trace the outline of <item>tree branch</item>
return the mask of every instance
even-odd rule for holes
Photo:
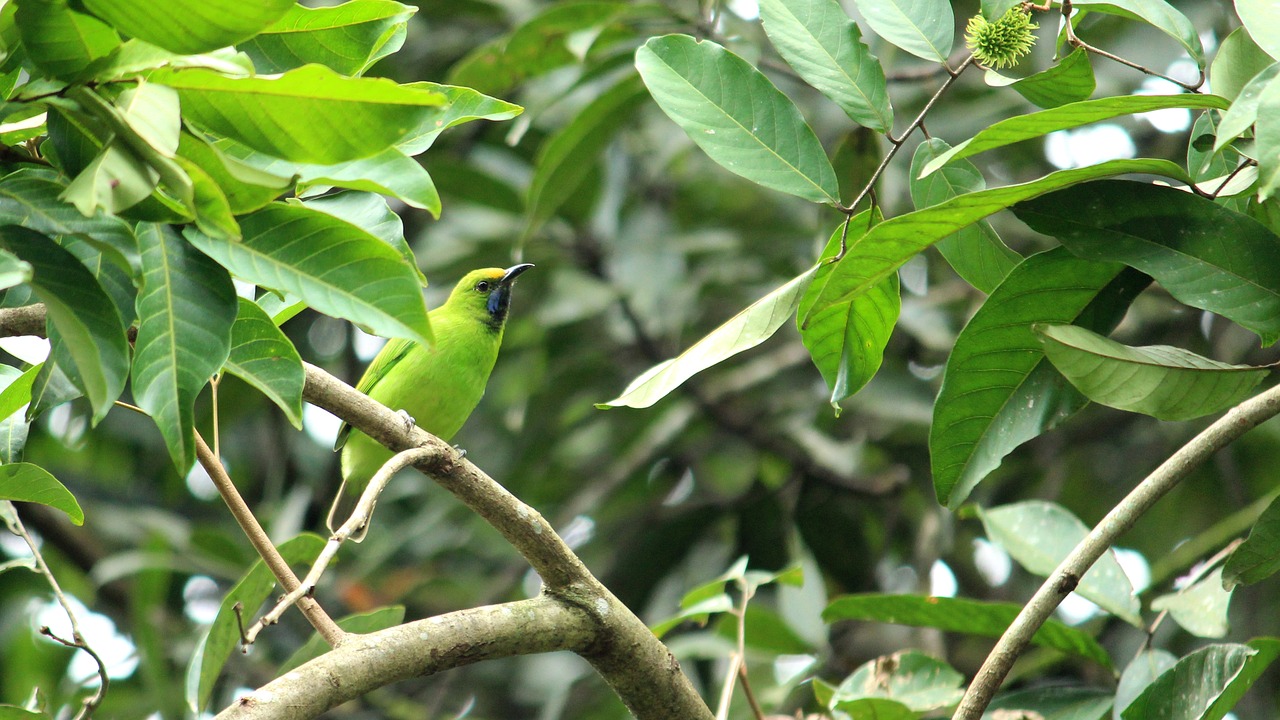
[[[1181,448],[1140,483],[1086,536],[1048,578],[1002,636],[978,672],[953,716],[953,720],[975,720],[980,717],[1017,658],[1029,643],[1031,638],[1101,555],[1151,507],[1203,461],[1253,428],[1280,413],[1280,386],[1275,386],[1233,408]]]

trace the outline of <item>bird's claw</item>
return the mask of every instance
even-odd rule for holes
[[[400,416],[404,423],[406,432],[412,431],[416,426],[416,420],[405,410],[401,409],[396,412]]]
[[[459,445],[454,445],[453,448],[458,454],[460,458],[465,458],[467,455],[467,451]]]

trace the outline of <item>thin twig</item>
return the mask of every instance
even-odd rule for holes
[[[1177,451],[1139,484],[1080,542],[1047,579],[999,640],[978,672],[953,716],[953,720],[975,720],[980,717],[1021,652],[1027,647],[1031,638],[1101,555],[1151,507],[1203,461],[1253,428],[1280,413],[1280,386],[1275,386],[1233,408]]]
[[[1229,183],[1241,172],[1246,168],[1258,164],[1253,159],[1246,159],[1224,178],[1216,190],[1209,194],[1209,199],[1216,199],[1224,190]]]
[[[1193,84],[1188,84],[1135,62],[1126,59],[1091,45],[1076,35],[1071,20],[1071,12],[1072,4],[1071,0],[1062,0],[1061,8],[1068,44],[1085,50],[1137,70],[1151,76],[1160,78],[1170,82],[1192,93],[1202,93],[1200,89],[1206,78],[1204,70],[1199,69],[1199,79]]]
[[[267,626],[277,623],[286,610],[313,592],[327,568],[343,543],[353,535],[368,525],[378,497],[393,476],[406,467],[430,458],[433,452],[422,448],[412,448],[396,454],[385,463],[373,477],[364,491],[359,502],[349,518],[333,533],[299,586],[286,593],[269,612],[265,614],[241,635],[244,644],[252,644],[260,632]]]
[[[756,720],[765,720],[763,709],[759,704],[752,689],[751,688],[745,663],[739,666],[739,677],[744,694],[746,697]]]
[[[213,441],[213,452],[216,457],[221,459],[220,446],[219,398],[218,390],[222,377],[221,372],[212,376],[210,380],[211,396],[212,427]]]
[[[68,641],[55,635],[47,626],[41,628],[41,633],[66,646],[82,650],[89,654],[96,664],[100,682],[97,691],[83,702],[75,718],[81,720],[88,718],[103,700],[109,685],[109,679],[105,665],[101,658],[89,645],[82,635],[77,617],[54,575],[43,558],[38,546],[26,529],[12,502],[6,500],[0,503],[0,514],[4,519],[10,531],[19,536],[25,541],[34,558],[38,572],[44,576],[67,617],[72,630],[72,640]]]

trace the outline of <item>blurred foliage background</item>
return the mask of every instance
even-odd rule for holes
[[[441,219],[399,206],[409,240],[430,283],[431,306],[469,269],[521,260],[538,265],[520,280],[502,354],[483,403],[455,440],[477,464],[547,516],[603,582],[648,622],[669,617],[684,591],[717,575],[742,554],[759,570],[802,564],[806,585],[761,592],[748,666],[758,685],[798,710],[809,692],[784,683],[788,656],[813,656],[831,680],[883,653],[917,646],[971,673],[991,646],[988,640],[867,622],[824,626],[818,616],[828,597],[850,592],[907,592],[1023,602],[1040,583],[984,540],[978,520],[940,508],[934,497],[926,448],[932,403],[948,350],[982,297],[931,250],[902,268],[903,310],[878,376],[836,415],[826,401],[827,391],[791,325],[757,349],[704,373],[649,410],[595,409],[652,364],[669,357],[813,262],[838,219],[832,212],[736,178],[711,162],[643,93],[601,123],[598,155],[574,159],[580,179],[550,217],[537,218],[525,200],[546,145],[631,67],[632,52],[648,36],[669,32],[708,33],[763,69],[798,104],[835,160],[848,200],[889,146],[784,72],[764,38],[751,1],[587,7],[608,20],[568,35],[545,31],[517,73],[477,64],[477,56],[562,3],[427,0],[409,23],[405,48],[377,64],[370,75],[465,84],[527,108],[514,122],[470,124],[446,135],[422,159],[444,197]],[[101,717],[182,716],[184,668],[221,597],[253,555],[199,467],[185,478],[174,472],[160,437],[147,418],[114,411],[97,432],[87,433],[88,406],[79,401],[58,408],[32,427],[26,455],[72,487],[94,522],[79,529],[45,507],[24,507],[58,578],[94,612],[92,623],[116,627],[114,682]],[[337,616],[402,603],[409,619],[536,593],[537,580],[493,530],[419,475],[405,473],[385,494],[366,542],[345,548],[318,595]],[[983,506],[1036,498],[1060,502],[1090,524],[1208,421],[1172,423],[1094,406],[1015,452],[974,494]],[[230,376],[217,387],[218,437],[232,476],[277,541],[319,528],[338,479],[334,417],[309,407],[300,434],[261,396]],[[390,687],[332,713],[333,717],[615,718],[626,712],[582,660],[556,655],[494,662]],[[1161,588],[1248,527],[1222,524],[1272,488],[1280,427],[1272,422],[1216,455],[1124,537],[1130,564]],[[1193,114],[1177,109],[1058,134],[976,160],[993,185],[1031,179],[1059,167],[1124,156],[1184,158]],[[35,686],[70,695],[91,670],[36,632],[49,613],[40,576],[6,572],[0,585],[0,700],[21,703]],[[1116,335],[1127,344],[1169,343],[1230,363],[1275,361],[1251,333],[1174,302],[1157,290],[1143,294]],[[345,323],[307,311],[283,325],[304,358],[353,383],[379,344]],[[955,143],[1029,105],[1014,93],[994,93],[971,71],[928,118],[928,133]],[[1097,14],[1087,21],[1090,42],[1176,76],[1188,70],[1179,46],[1146,25]],[[262,684],[305,639],[310,629],[292,612],[244,657],[234,656],[211,707],[225,706],[237,689]],[[900,117],[912,117],[946,76],[870,35]],[[731,638],[714,626],[680,628],[667,638],[696,681],[713,690]],[[1275,579],[1236,590],[1230,639],[1275,634],[1280,585]],[[1020,682],[1107,681],[1099,669],[1046,650],[1032,650],[1014,671]],[[1076,604],[1060,616],[1095,631],[1121,664],[1150,638]],[[1216,0],[1176,1],[1211,50],[1234,28],[1235,16]],[[1096,59],[1097,97],[1167,88],[1128,68]],[[910,210],[906,171],[914,137],[876,191],[887,217]],[[992,219],[1004,240],[1023,255],[1052,246],[1005,213]],[[1238,709],[1239,717],[1275,717],[1278,684],[1271,672]],[[1199,642],[1165,622],[1152,642],[1180,654]],[[1027,68],[1044,68],[1054,55],[1054,22],[1046,22]],[[212,397],[207,392],[197,408],[200,430],[212,438]],[[956,1],[957,25],[979,10],[975,2]],[[13,557],[22,553],[7,535],[0,546]]]

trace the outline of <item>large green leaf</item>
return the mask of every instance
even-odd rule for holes
[[[1280,61],[1269,66],[1250,79],[1242,89],[1231,106],[1221,118],[1214,141],[1213,151],[1217,152],[1223,147],[1247,131],[1258,119],[1259,106],[1263,92],[1280,73]]]
[[[232,325],[237,314],[234,288],[227,271],[167,227],[144,223],[139,228],[138,238],[142,252],[142,285],[136,302],[139,320],[133,368],[133,394],[138,404],[156,421],[178,471],[186,472],[195,460],[194,409],[195,398],[228,358]]]
[[[292,3],[282,17],[238,46],[253,60],[256,71],[260,73],[279,73],[310,63],[323,64],[344,75],[360,75],[379,59],[399,49],[403,42],[407,23],[417,9],[391,0],[351,0],[336,6],[311,8]]]
[[[217,184],[226,199],[229,209],[235,214],[243,214],[262,208],[283,193],[293,185],[291,174],[277,175],[259,169],[225,153],[202,138],[188,132],[182,132],[178,150],[179,156],[195,164]]]
[[[121,39],[112,28],[92,16],[71,9],[67,0],[24,0],[18,3],[14,19],[27,56],[42,71],[52,77],[64,80],[76,79],[92,63],[108,56],[120,45]]]
[[[1234,100],[1246,83],[1257,74],[1276,61],[1259,48],[1244,26],[1231,32],[1223,41],[1211,65],[1209,75],[1214,94]]]
[[[1250,688],[1257,679],[1280,654],[1280,639],[1273,637],[1256,637],[1247,642],[1247,646],[1256,651],[1246,659],[1244,668],[1236,675],[1208,709],[1201,717],[1201,720],[1222,720]]]
[[[208,702],[216,682],[232,652],[240,641],[240,627],[236,615],[236,605],[240,606],[246,624],[250,623],[277,583],[274,577],[263,561],[259,559],[231,590],[224,599],[208,633],[195,650],[186,674],[186,702],[192,713],[199,714]],[[325,539],[313,534],[303,534],[279,545],[278,550],[285,561],[291,564],[312,563],[325,545]]]
[[[936,247],[959,276],[983,292],[990,294],[1022,258],[1006,246],[987,221],[979,220],[938,241]],[[963,194],[984,190],[987,185],[980,171],[969,161],[956,161],[938,172],[922,177],[921,171],[925,164],[949,150],[949,146],[940,139],[930,138],[918,145],[912,159],[909,180],[910,195],[916,208],[929,207]]]
[[[10,226],[0,229],[0,244],[33,267],[34,274],[31,284],[38,298],[46,305],[49,324],[57,330],[68,358],[74,365],[74,380],[88,397],[93,408],[95,423],[103,418],[123,390],[129,366],[129,349],[122,320],[111,299],[98,281],[74,255],[43,235],[24,228]]]
[[[1223,570],[1221,565],[1204,577],[1174,593],[1163,595],[1151,601],[1151,610],[1158,612],[1168,611],[1171,617],[1184,629],[1197,637],[1210,638],[1224,638],[1229,630],[1228,611],[1232,593],[1223,589]]]
[[[1100,263],[1078,259],[1061,247],[1029,257],[1016,267],[980,308],[958,336],[949,359],[935,406],[929,441],[935,491],[940,503],[957,508],[981,480],[997,467],[1009,452],[1070,416],[1087,402],[1045,360],[1031,325],[1043,322],[1076,322],[1109,332],[1133,298],[1150,280],[1115,263]]]
[[[238,313],[231,330],[230,351],[225,367],[226,371],[244,380],[258,389],[284,411],[291,424],[301,430],[302,410],[302,392],[305,376],[300,357],[294,346],[259,305],[243,298],[238,298]]]
[[[817,312],[834,303],[846,301],[867,290],[915,255],[939,240],[985,217],[1014,204],[1051,191],[1095,179],[1126,173],[1151,173],[1188,181],[1185,171],[1175,164],[1165,160],[1138,159],[1110,161],[1087,167],[1058,171],[1030,182],[969,193],[936,205],[892,218],[878,225],[839,261],[826,287],[805,318],[805,323]]]
[[[873,659],[863,664],[841,682],[833,695],[831,705],[838,708],[845,702],[867,698],[877,698],[893,700],[901,703],[916,713],[927,713],[956,705],[964,695],[965,678],[946,663],[918,651],[908,650],[883,658]]]
[[[1072,5],[1082,9],[1111,14],[1143,21],[1157,28],[1179,42],[1199,67],[1203,68],[1207,64],[1198,32],[1193,24],[1186,16],[1164,0],[1079,0]]]
[[[417,261],[404,235],[404,227],[400,216],[391,210],[385,197],[375,193],[353,191],[333,193],[303,201],[304,206],[334,216],[362,229],[394,248],[411,268],[415,269],[417,277],[423,286],[427,285],[426,277],[417,269]]]
[[[1259,46],[1273,58],[1280,60],[1280,41],[1275,30],[1280,26],[1280,7],[1268,0],[1235,0],[1236,11],[1242,23]]]
[[[807,326],[799,328],[802,341],[830,389],[830,403],[839,412],[839,403],[859,390],[874,376],[882,363],[884,350],[900,312],[899,282],[897,275],[890,275],[868,292],[846,303],[836,304],[816,315]],[[824,285],[832,267],[826,260],[838,254],[844,232],[843,226],[836,229],[822,253],[817,271],[798,305],[797,320],[805,315]],[[846,243],[853,244],[867,231],[872,211],[865,211],[849,220]]]
[[[1223,582],[1225,589],[1232,590],[1236,585],[1256,583],[1280,571],[1280,498],[1272,501],[1255,522],[1246,540],[1230,554],[1225,565],[1223,575]]]
[[[898,47],[926,60],[945,63],[951,52],[955,35],[954,17],[951,5],[947,0],[859,0],[858,8],[876,34]]]
[[[1280,82],[1272,81],[1263,90],[1258,99],[1258,118],[1255,130],[1255,138],[1259,177],[1258,184],[1258,200],[1265,201],[1276,194],[1276,190],[1280,188]]]
[[[860,30],[836,0],[763,0],[760,4],[760,13],[764,28],[770,40],[790,66],[807,82],[837,104],[855,122],[879,132],[892,130],[893,118],[883,68],[861,39]]]
[[[1151,718],[1165,718],[1169,720],[1200,720],[1245,668],[1247,660],[1259,652],[1249,646],[1236,644],[1218,644],[1202,648],[1184,657],[1173,667],[1166,671],[1129,705],[1121,715],[1124,720],[1145,720]]]
[[[1221,315],[1258,334],[1266,345],[1280,339],[1280,238],[1252,218],[1195,195],[1164,186],[1111,180],[1079,185],[1040,199],[1025,201],[1014,208],[1014,213],[1034,230],[1055,237],[1078,256],[1094,260],[1125,263],[1155,278],[1171,295],[1183,303]]]
[[[0,464],[6,465],[20,462],[29,434],[30,422],[23,411],[29,409],[35,379],[46,365],[43,361],[20,373],[17,369],[10,366],[0,367],[0,386],[4,387],[0,395]]]
[[[697,373],[761,343],[773,335],[796,310],[803,294],[819,268],[815,266],[757,301],[708,334],[679,356],[656,365],[635,379],[617,398],[596,406],[602,409],[622,406],[637,408],[649,407]]]
[[[445,104],[444,95],[433,91],[399,85],[387,79],[342,77],[322,65],[309,65],[272,77],[229,77],[203,68],[163,69],[152,73],[151,80],[178,89],[185,120],[244,144],[256,150],[291,161],[320,164],[334,164],[376,155],[403,138],[435,107]]]
[[[212,238],[190,228],[185,232],[189,240],[240,278],[264,287],[294,294],[316,310],[352,321],[386,337],[401,337],[428,344],[432,338],[417,273],[396,250],[361,229],[328,214],[301,206],[275,203],[239,219],[244,239],[238,243]]]
[[[1011,87],[1029,101],[1042,108],[1055,108],[1066,104],[1087,100],[1095,89],[1096,83],[1088,52],[1078,47],[1052,67],[1022,78],[1009,78],[988,69],[985,77],[987,84],[996,87]]]
[[[1011,144],[1043,136],[1056,131],[1068,129],[1120,116],[1170,108],[1211,109],[1225,110],[1231,103],[1222,97],[1200,94],[1181,94],[1164,96],[1158,95],[1110,97],[1071,103],[1050,109],[1024,115],[1018,115],[995,123],[931,161],[923,169],[922,174],[928,175],[950,162]]]
[[[1045,355],[1073,386],[1091,400],[1107,406],[1171,421],[1187,420],[1221,411],[1247,398],[1258,383],[1269,373],[1269,369],[1245,365],[1231,365],[1205,358],[1180,348],[1167,346],[1129,347],[1076,325],[1035,325],[1045,347]]]
[[[198,54],[233,45],[260,32],[282,15],[294,4],[294,0],[265,0],[247,4],[239,0],[166,0],[160,3],[149,0],[81,0],[86,8],[127,35],[180,54]]]
[[[83,525],[84,514],[74,495],[51,474],[39,466],[30,463],[0,464],[0,500],[14,500],[42,504],[65,512],[75,525]]]
[[[579,188],[592,169],[597,166],[600,155],[622,126],[631,120],[633,111],[645,97],[645,87],[638,76],[627,76],[588,104],[567,124],[543,143],[539,150],[533,178],[530,183],[527,205],[530,231],[550,218]]]
[[[429,148],[442,131],[457,125],[480,119],[494,121],[510,119],[522,114],[523,107],[485,95],[471,88],[425,82],[410,83],[408,87],[422,88],[438,92],[445,96],[448,104],[426,115],[422,122],[397,143],[397,148],[409,156],[415,156]]]
[[[717,163],[757,184],[817,202],[838,204],[838,181],[818,139],[791,100],[779,91],[766,77],[741,58],[711,41],[700,41],[684,34],[652,38],[636,52],[636,67],[660,107]]]
[[[1077,518],[1060,505],[1044,501],[1026,501],[987,509],[978,507],[977,511],[989,539],[1005,550],[1024,568],[1037,575],[1048,577],[1088,534],[1089,529]],[[1127,577],[1113,554],[1107,552],[1080,579],[1075,592],[1135,626],[1141,626],[1140,604]]]
[[[842,596],[833,600],[822,613],[823,620],[828,623],[844,620],[862,620],[932,628],[987,637],[1000,637],[1020,612],[1021,604],[989,602],[958,598],[901,595],[861,594]],[[1032,637],[1032,644],[1083,657],[1110,669],[1111,661],[1107,653],[1090,635],[1055,620],[1048,620]]]

